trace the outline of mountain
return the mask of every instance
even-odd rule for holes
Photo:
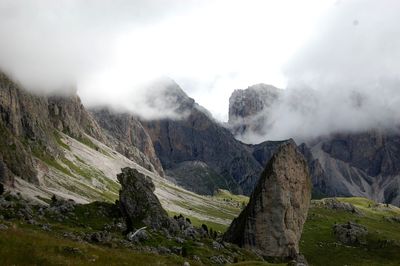
[[[400,134],[393,132],[372,129],[366,132],[354,133],[338,133],[309,140],[298,147],[308,161],[314,189],[314,196],[363,196],[377,201],[400,205],[400,171],[399,167],[400,149]],[[241,140],[243,135],[253,132],[260,133],[257,129],[268,129],[268,125],[273,122],[268,119],[268,109],[278,105],[280,96],[268,98],[272,101],[264,101],[264,107],[260,100],[264,95],[273,94],[277,91],[269,87],[257,85],[258,91],[251,87],[245,90],[240,90],[233,93],[230,102],[230,110],[241,110],[233,112],[229,111],[230,116],[234,113],[229,119],[230,127],[237,138]],[[270,158],[270,151],[264,152],[262,147],[272,145],[267,142],[256,145],[250,145],[255,151],[256,157],[259,162],[264,163]],[[240,98],[246,98],[247,105],[240,103]],[[243,130],[236,131],[237,127]]]
[[[192,99],[188,97],[176,83],[171,83],[166,88],[170,97],[174,97],[179,105],[179,110],[183,115],[182,119],[167,119],[148,121],[141,121],[144,127],[152,140],[156,152],[163,166],[169,173],[178,177],[185,175],[185,172],[189,173],[196,182],[189,185],[180,178],[177,179],[178,184],[182,185],[189,189],[200,186],[205,187],[209,187],[212,189],[205,191],[209,194],[215,192],[211,190],[218,184],[208,184],[210,181],[218,183],[219,188],[225,188],[237,193],[242,192],[249,194],[252,190],[262,169],[261,165],[258,163],[244,144],[236,140],[229,130],[225,128],[213,119],[205,109],[200,106]],[[201,165],[210,170],[205,172],[195,170]],[[189,163],[194,161],[199,163]]]
[[[155,193],[163,206],[169,213],[180,213],[201,221],[209,221],[218,226],[227,225],[234,216],[230,208],[223,208],[224,202],[215,202],[208,197],[203,197],[174,184],[183,182],[194,191],[206,194],[212,194],[220,188],[233,188],[240,192],[240,187],[232,178],[230,174],[221,174],[214,164],[206,164],[207,160],[192,160],[194,157],[175,163],[173,168],[164,168],[156,151],[160,143],[153,145],[154,132],[146,129],[150,122],[141,121],[135,116],[105,108],[100,108],[89,111],[83,106],[78,96],[73,92],[63,95],[50,96],[30,93],[4,74],[0,75],[0,183],[8,191],[19,193],[30,202],[47,205],[54,195],[60,198],[71,199],[78,203],[87,203],[95,201],[116,202],[121,187],[117,180],[117,175],[124,167],[130,167],[151,178],[156,188]],[[253,172],[254,177],[259,174],[256,169],[261,168],[244,146],[234,139],[230,132],[213,121],[204,109],[197,105],[181,91],[157,89],[149,92],[158,93],[163,97],[167,97],[172,107],[175,100],[182,104],[177,107],[176,111],[189,117],[189,111],[195,109],[199,121],[203,119],[213,131],[207,132],[206,136],[212,138],[215,146],[219,136],[222,141],[225,137],[229,140],[219,148],[234,152],[235,160],[229,159],[224,162],[225,171],[239,172],[242,168],[244,173]],[[203,145],[210,150],[203,154],[216,160],[213,145]],[[191,145],[187,137],[175,142],[173,148],[177,150],[187,141]],[[240,162],[241,154],[246,155],[250,163]],[[210,213],[222,213],[221,218],[215,219]],[[187,124],[186,132],[190,132],[190,122],[182,122],[182,126]],[[218,156],[223,156],[223,150],[215,151]],[[236,164],[239,169],[234,169],[229,163]],[[151,123],[167,123],[160,120]],[[193,212],[194,205],[198,211]]]

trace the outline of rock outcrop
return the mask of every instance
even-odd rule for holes
[[[299,242],[304,224],[306,220],[311,198],[311,179],[308,170],[307,164],[303,156],[297,151],[296,147],[291,141],[282,145],[269,162],[261,176],[250,198],[250,202],[238,217],[233,222],[224,236],[225,240],[239,245],[243,247],[257,249],[266,257],[272,257],[284,259],[295,258],[299,252]]]
[[[135,169],[129,168],[123,168],[121,173],[116,176],[121,185],[121,188],[119,198],[119,202],[121,210],[126,220],[128,231],[131,231],[135,228],[139,228],[145,225],[155,229],[168,228],[170,227],[171,222],[166,211],[162,207],[158,199],[154,193],[155,187],[150,178],[139,172]]]

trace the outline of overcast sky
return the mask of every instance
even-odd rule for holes
[[[326,0],[306,0],[302,1],[234,0],[137,0],[133,1],[123,0],[110,1],[100,0],[0,0],[0,67],[31,89],[58,90],[76,86],[83,102],[89,105],[100,103],[123,104],[142,115],[147,113],[136,107],[143,93],[142,84],[160,76],[167,76],[177,81],[188,94],[205,107],[219,120],[227,120],[228,98],[233,90],[262,82],[284,87],[287,81],[282,73],[282,67],[292,55],[311,35],[319,18],[334,1]]]
[[[143,99],[148,96],[143,85],[158,77],[171,77],[194,99],[209,110],[220,121],[227,121],[229,95],[236,89],[242,89],[257,83],[266,83],[285,89],[289,92],[284,104],[275,108],[274,117],[277,121],[267,138],[280,138],[295,135],[325,134],[337,130],[357,130],[391,124],[400,119],[397,110],[399,102],[398,84],[400,65],[400,0],[219,0],[85,0],[0,0],[0,68],[32,91],[61,92],[76,88],[84,103],[89,106],[104,104],[125,108],[146,118],[173,116],[171,112],[147,106]],[[362,104],[354,109],[354,99]],[[162,106],[163,99],[155,99]]]

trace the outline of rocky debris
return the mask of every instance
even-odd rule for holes
[[[179,230],[183,237],[187,239],[195,239],[199,236],[199,232],[197,228],[194,228],[194,227],[189,219],[180,214],[179,216],[174,216],[174,220],[176,221],[179,228]]]
[[[79,248],[73,247],[64,247],[63,250],[65,253],[73,255],[83,255],[83,253]]]
[[[299,242],[304,224],[306,220],[311,198],[311,180],[308,169],[308,166],[303,156],[297,151],[296,147],[291,141],[281,146],[277,153],[271,159],[261,176],[257,185],[250,198],[250,202],[238,217],[234,220],[224,236],[224,241],[235,243],[242,247],[261,250],[263,256],[286,259],[295,258],[299,252]]]
[[[297,254],[299,255],[294,259],[290,261],[289,261],[287,265],[290,266],[307,266],[309,265],[307,261],[304,256],[304,255],[301,254]]]
[[[190,263],[186,261],[183,263],[183,266],[190,266]]]
[[[59,198],[54,195],[53,196],[51,199],[50,208],[48,208],[48,211],[51,212],[65,214],[71,212],[73,212],[75,209],[76,204],[74,200],[70,199],[66,200],[61,198]]]
[[[223,255],[214,255],[216,256],[212,256],[208,259],[210,259],[212,263],[219,265],[223,265],[229,263],[233,263],[233,259],[231,257],[227,257]]]
[[[213,241],[212,244],[213,249],[215,249],[219,250],[224,248],[224,246],[216,241]]]
[[[148,236],[145,230],[146,228],[147,227],[143,227],[133,232],[128,233],[127,238],[129,241],[137,243],[140,242],[144,241],[148,239]]]
[[[172,254],[173,253],[180,256],[182,255],[182,252],[183,248],[178,246],[175,246],[171,247]]]
[[[171,254],[171,250],[170,249],[163,246],[159,246],[157,249],[158,254],[164,255],[169,254]]]
[[[88,241],[89,242],[102,243],[106,243],[110,242],[112,238],[111,234],[107,231],[97,231],[99,232],[89,233],[84,236],[84,240]]]
[[[312,203],[318,206],[319,205],[321,205],[318,203],[322,203],[322,206],[329,209],[338,210],[342,210],[348,212],[350,212],[356,214],[361,214],[361,213],[354,205],[350,203],[342,202],[335,198],[329,198],[321,200],[317,203]]]
[[[82,240],[82,236],[71,232],[64,232],[63,237],[65,238],[72,239],[70,240],[81,242]],[[84,235],[83,237],[85,237]]]
[[[0,230],[7,230],[8,228],[8,226],[4,224],[0,224]]]
[[[144,225],[156,229],[167,228],[171,228],[171,222],[166,211],[162,207],[158,199],[154,193],[155,187],[150,178],[139,172],[135,169],[129,168],[123,168],[121,173],[117,175],[117,177],[121,185],[121,189],[119,195],[119,202],[122,213],[126,220],[128,231],[133,231],[134,227],[139,228]]]
[[[359,224],[353,222],[349,222],[345,224],[335,224],[333,227],[333,232],[339,242],[340,242],[347,245],[363,245],[367,243],[367,238],[368,232],[367,228]]]
[[[42,230],[47,231],[52,231],[51,226],[50,224],[43,224],[41,227]]]
[[[185,241],[185,240],[179,237],[176,237],[175,240],[175,242],[179,244],[183,244]]]

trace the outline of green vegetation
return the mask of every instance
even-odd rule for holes
[[[71,150],[69,146],[70,145],[68,145],[63,141],[62,137],[58,131],[54,131],[54,136],[56,141],[58,145],[64,148],[69,151]]]
[[[20,227],[16,224],[12,224],[11,230],[0,231],[0,259],[1,265],[139,265],[145,266],[150,265],[182,265],[186,259],[178,256],[163,256],[135,251],[125,248],[113,248],[68,240],[58,235],[29,228]],[[191,265],[199,265],[197,262],[190,261]]]
[[[233,194],[226,190],[219,189],[215,195],[214,194],[214,198],[229,201],[233,201],[237,202],[241,204],[247,204],[249,201],[249,197],[247,196],[241,195],[237,195]]]
[[[85,136],[82,136],[75,139],[92,149],[102,153],[103,154],[109,157],[111,157],[111,156],[108,152],[101,148],[90,140],[89,138]]]
[[[74,176],[69,169],[63,166],[52,156],[43,149],[43,148],[35,146],[35,147],[32,148],[32,151],[33,155],[48,165],[52,167],[69,176],[74,177]]]
[[[400,265],[400,223],[390,220],[391,217],[400,215],[400,209],[393,206],[386,207],[382,204],[377,204],[372,201],[362,198],[337,198],[341,201],[351,203],[361,211],[361,215],[355,214],[341,210],[333,210],[320,207],[315,207],[311,208],[304,229],[300,246],[301,251],[305,256],[311,265],[369,265]],[[332,226],[336,223],[346,223],[349,221],[353,221],[366,227],[369,232],[367,245],[364,245],[352,247],[341,244],[337,242],[332,232]]]

